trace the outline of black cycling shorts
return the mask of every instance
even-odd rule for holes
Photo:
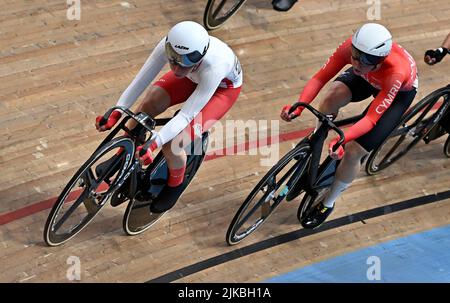
[[[406,110],[409,108],[417,92],[414,87],[411,91],[399,91],[389,108],[385,111],[374,127],[369,132],[358,138],[355,141],[359,143],[365,150],[369,152],[379,147],[397,126]],[[371,96],[376,97],[380,91],[374,87],[363,78],[354,74],[352,66],[334,80],[339,81],[345,84],[350,90],[352,94],[352,98],[351,102],[358,102],[366,99]],[[368,106],[364,112],[364,113],[368,111]]]

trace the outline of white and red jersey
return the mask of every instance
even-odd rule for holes
[[[242,86],[243,75],[239,61],[229,46],[211,35],[209,48],[201,63],[190,72],[187,76],[190,80],[202,87],[202,91],[192,93],[194,94],[185,102],[194,101],[198,104],[206,103],[218,87],[227,88],[236,88]],[[165,52],[165,36],[156,46],[135,78],[120,97],[117,106],[131,107],[142,93],[151,83],[168,62]]]
[[[196,88],[184,103],[179,113],[166,125],[157,133],[155,131],[158,147],[164,144],[172,139],[194,119],[210,100],[218,88],[240,88],[244,79],[239,60],[229,46],[217,38],[210,36],[210,44],[207,52],[199,65],[193,68],[186,77],[198,85]],[[165,36],[157,45],[144,64],[134,79],[120,97],[117,103],[118,106],[131,107],[142,93],[151,83],[168,62],[165,52]]]
[[[211,36],[210,39],[210,45],[208,50],[200,65],[187,75],[190,80],[197,84],[203,81],[204,77],[209,77],[208,71],[212,71],[216,74],[215,78],[222,79],[218,87],[227,88],[239,88],[242,84],[243,76],[239,60],[231,49],[227,44],[216,38]]]
[[[366,133],[372,129],[394,100],[399,91],[408,91],[418,87],[418,79],[416,62],[408,52],[396,43],[393,43],[391,52],[386,58],[378,69],[361,76],[374,87],[380,91],[376,97],[372,102],[365,117],[350,128],[346,135],[346,142],[353,140]],[[318,72],[313,77],[307,84],[300,95],[299,101],[309,103],[315,98],[323,86],[336,75],[337,75],[342,68],[351,63],[351,51],[352,39],[351,37],[341,44]]]

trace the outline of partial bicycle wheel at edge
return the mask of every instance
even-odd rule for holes
[[[71,239],[83,229],[98,213],[103,206],[108,202],[110,197],[113,193],[108,191],[118,178],[132,162],[134,153],[134,143],[130,138],[124,137],[118,137],[97,150],[77,171],[65,187],[57,199],[51,210],[46,222],[44,229],[44,240],[48,246],[54,246],[60,245]],[[121,165],[117,172],[112,173],[112,167],[106,171],[97,175],[96,166],[116,154],[119,148],[123,148],[121,156],[117,158]],[[112,177],[113,181],[108,185],[107,183]]]
[[[208,0],[205,10],[203,20],[206,29],[213,30],[218,28],[239,10],[239,9],[247,0]]]
[[[450,134],[447,138],[447,139],[444,145],[444,153],[446,157],[450,158]]]
[[[434,104],[434,101],[439,98],[445,93],[441,91],[436,91],[427,96],[410,109],[394,131],[389,136],[379,147],[371,152],[368,158],[365,166],[365,170],[368,175],[374,175],[378,173],[382,170],[388,167],[405,155],[410,150],[422,139],[426,136],[434,124],[431,118],[436,113],[431,111]]]
[[[298,172],[297,168],[301,166],[306,167],[304,162],[309,160],[310,149],[310,145],[301,145],[290,151],[272,167],[253,189],[247,197],[235,215],[231,222],[226,234],[226,240],[229,245],[233,245],[238,243],[255,231],[265,222],[279,204],[283,201],[290,189],[291,184],[293,180],[297,180],[297,176],[293,176],[294,172]],[[293,158],[298,156],[298,159]]]

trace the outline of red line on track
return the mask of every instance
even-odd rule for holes
[[[0,215],[0,226],[11,222],[28,216],[41,211],[51,208],[58,198],[56,197],[41,201],[10,212],[6,213]],[[67,201],[71,201],[76,199],[80,194],[82,190],[80,189],[74,191],[69,194]],[[103,184],[98,188],[99,192],[107,189],[107,184]]]
[[[217,159],[229,155],[235,155],[238,151],[242,152],[259,147],[297,139],[304,137],[311,132],[314,128],[304,129],[305,130],[294,131],[289,133],[281,134],[278,137],[274,136],[258,140],[235,145],[218,151],[214,151],[206,155],[205,160],[206,161]],[[51,208],[55,202],[57,198],[55,197],[43,201],[37,202],[19,209],[9,212],[0,215],[0,226],[11,222],[31,215],[38,212]],[[433,109],[437,109],[443,102],[439,102],[434,105]],[[80,193],[79,191],[75,191],[70,194],[74,196]]]
[[[211,152],[206,155],[205,160],[206,161],[214,160],[229,155],[235,155],[238,151],[241,152],[259,147],[297,139],[303,137],[311,132],[313,128],[278,135],[254,141],[246,142]],[[1,214],[0,215],[0,226],[28,216],[47,209],[51,208],[58,198],[54,197],[49,199],[34,203],[13,211]],[[74,199],[79,195],[81,190],[78,190],[70,193],[69,199]]]

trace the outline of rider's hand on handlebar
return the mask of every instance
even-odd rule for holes
[[[424,58],[425,63],[430,64],[428,65],[433,65],[441,61],[445,56],[448,52],[448,49],[442,47],[434,50],[430,50],[432,49],[426,51]]]
[[[343,158],[345,151],[342,145],[340,145],[336,151],[333,151],[333,147],[336,145],[339,140],[339,138],[334,138],[329,144],[329,154],[332,159],[336,160],[340,160]]]
[[[142,151],[144,147],[144,145],[142,145],[137,148],[136,154],[136,158],[139,158],[139,161],[141,165],[149,165],[153,162],[154,158],[153,159],[152,153],[157,147],[157,145],[155,141],[153,141],[148,148],[145,153]]]
[[[103,131],[110,130],[117,122],[121,117],[122,115],[120,111],[116,110],[114,110],[110,115],[108,119],[107,120],[101,115],[96,117],[96,121],[95,125],[97,130],[101,132]]]
[[[289,113],[290,108],[291,110],[292,105],[285,105],[282,109],[280,116],[284,121],[289,122],[293,119],[300,116],[302,112],[304,109],[304,107],[298,107],[295,111],[290,114]]]

